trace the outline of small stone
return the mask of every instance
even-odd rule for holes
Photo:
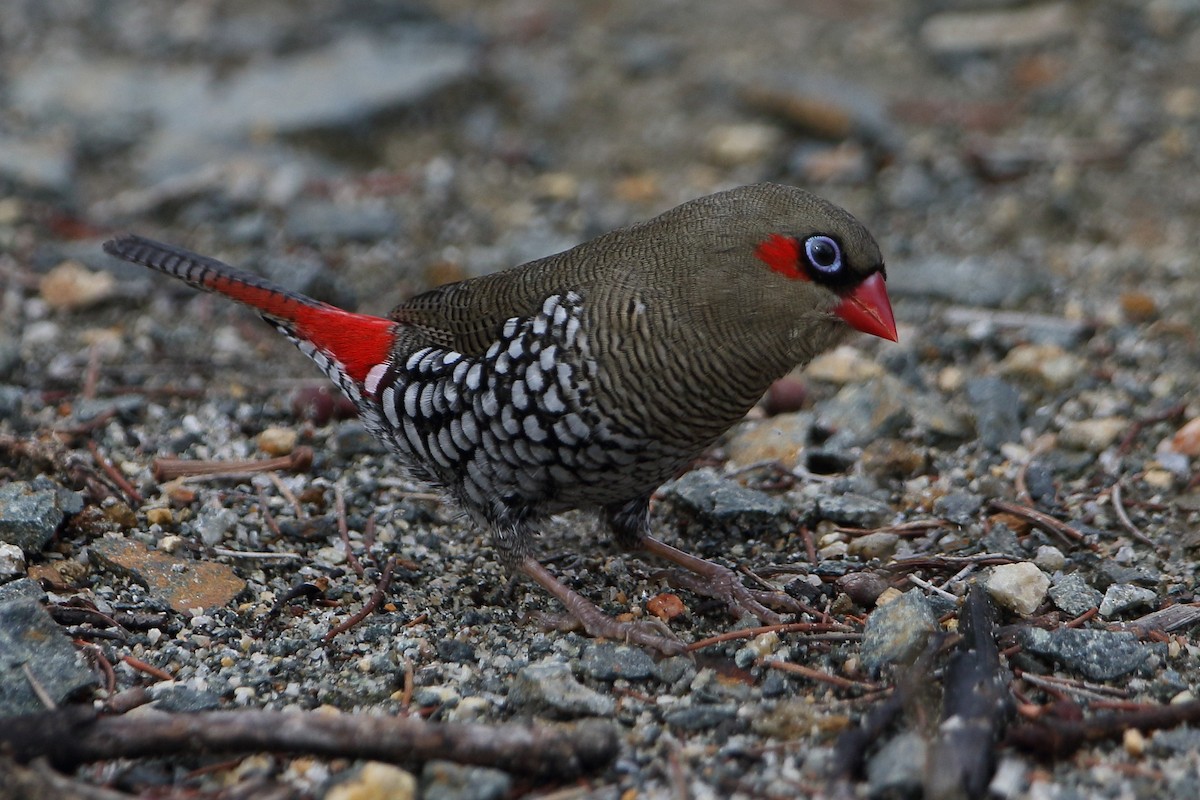
[[[1021,344],[1010,350],[1000,365],[1001,374],[1036,379],[1053,389],[1062,389],[1071,386],[1083,373],[1085,365],[1081,359],[1055,344]]]
[[[89,546],[90,553],[99,563],[119,574],[126,575],[146,587],[154,597],[164,601],[177,612],[190,615],[193,608],[209,609],[226,606],[245,589],[246,584],[226,564],[178,558],[158,550],[151,550],[139,543],[131,540],[106,538],[93,541]]]
[[[171,508],[160,507],[156,508],[151,508],[146,510],[146,519],[148,524],[153,525],[168,526],[174,524],[174,516]]]
[[[927,598],[919,590],[910,590],[894,601],[878,607],[868,618],[861,646],[861,654],[864,666],[872,672],[878,671],[883,665],[908,663],[919,654],[928,639],[938,628],[937,618]]]
[[[997,450],[1006,443],[1020,441],[1024,407],[1018,392],[1011,384],[995,376],[971,379],[966,382],[967,398],[975,418],[977,435],[984,446],[992,450]]]
[[[1059,436],[1060,445],[1090,452],[1101,452],[1113,444],[1121,434],[1129,429],[1129,422],[1121,417],[1102,418],[1077,421],[1065,424]]]
[[[1144,735],[1136,728],[1129,728],[1124,731],[1123,738],[1123,747],[1126,753],[1132,757],[1139,758],[1144,755],[1146,748],[1146,740]]]
[[[884,369],[874,360],[869,358],[856,348],[846,345],[842,345],[813,359],[804,370],[804,375],[811,380],[822,381],[842,385],[864,381],[881,376]]]
[[[1018,643],[1032,654],[1054,659],[1066,668],[1079,673],[1090,679],[1100,681],[1111,680],[1134,671],[1143,664],[1150,655],[1151,648],[1140,643],[1134,633],[1068,628],[1063,627],[1052,631],[1031,627],[1018,629],[1016,637]]]
[[[1127,584],[1117,583],[1109,586],[1099,606],[1099,613],[1102,617],[1111,618],[1132,610],[1151,605],[1157,600],[1157,593],[1150,589]]]
[[[614,698],[595,691],[579,683],[574,677],[569,666],[561,662],[545,662],[526,666],[518,672],[509,691],[509,700],[515,705],[535,714],[546,714],[563,720],[584,716],[610,716],[615,712],[616,704]]]
[[[869,796],[877,798],[886,797],[915,797],[920,795],[925,767],[927,745],[919,733],[908,731],[898,735],[886,742],[868,762],[866,769]]]
[[[689,512],[698,518],[727,529],[752,529],[774,524],[786,518],[787,506],[783,500],[763,492],[745,487],[735,481],[718,476],[711,469],[696,469],[663,486],[660,491],[664,500],[672,501],[682,510]]]
[[[862,446],[877,438],[896,436],[912,422],[911,403],[912,391],[892,375],[884,375],[876,379],[843,387],[835,396],[817,405],[818,419],[822,427],[834,432],[827,446],[853,447]]]
[[[0,486],[0,541],[19,546],[27,555],[39,552],[53,536],[67,513],[78,513],[83,507],[75,508],[75,502],[67,497],[75,494],[44,478],[30,482],[13,482]]]
[[[213,692],[198,690],[171,681],[150,685],[149,692],[154,701],[154,707],[158,710],[174,713],[192,713],[215,710],[221,707],[221,697]]]
[[[438,657],[445,661],[464,664],[472,664],[477,662],[478,658],[474,648],[470,643],[451,638],[438,640],[436,648]]]
[[[195,526],[203,543],[209,547],[218,546],[230,532],[235,529],[238,519],[237,513],[231,509],[221,507],[213,509],[205,509],[197,518]]]
[[[26,577],[16,579],[6,583],[0,583],[0,606],[15,600],[28,599],[43,603],[47,598],[46,592],[36,579]]]
[[[944,10],[930,16],[920,26],[920,39],[934,53],[949,55],[1036,46],[1075,35],[1079,22],[1071,3],[1063,2],[1044,2],[1016,7],[1002,7],[983,9],[966,7],[962,10]]]
[[[887,560],[894,554],[900,541],[900,537],[896,534],[884,532],[875,532],[853,538],[848,544],[848,554],[869,561],[874,559]]]
[[[776,126],[760,123],[742,123],[715,127],[707,136],[707,148],[712,159],[717,163],[724,166],[736,166],[740,164],[760,162],[769,156],[782,142],[782,132]]]
[[[26,574],[26,563],[24,553],[19,546],[5,542],[0,542],[0,584]]]
[[[257,444],[260,450],[269,455],[275,457],[284,456],[292,453],[297,443],[298,435],[296,431],[291,429],[278,427],[270,427],[263,430],[257,437]]]
[[[447,761],[433,760],[426,763],[422,771],[420,783],[420,797],[424,800],[501,800],[509,795],[512,785],[512,778],[506,773],[492,768],[465,766]]]
[[[115,286],[115,279],[111,274],[102,271],[94,272],[75,261],[65,261],[52,269],[42,278],[39,287],[41,296],[48,306],[56,310],[73,311],[96,305],[112,296]]]
[[[1149,322],[1158,316],[1159,310],[1155,299],[1147,293],[1138,291],[1121,292],[1119,303],[1124,316],[1129,322],[1140,323]]]
[[[349,776],[330,788],[324,795],[325,800],[412,800],[416,797],[417,781],[414,775],[396,766],[379,762],[367,762]]]
[[[1200,416],[1190,420],[1179,429],[1170,440],[1170,450],[1191,457],[1200,456]]]
[[[63,630],[35,599],[19,598],[0,604],[0,719],[46,710],[30,684],[22,665],[28,665],[40,686],[54,703],[60,703],[80,691],[94,685],[96,680]]]
[[[646,602],[646,611],[664,621],[669,621],[686,613],[687,609],[684,603],[677,595],[670,593],[660,593]]]
[[[940,517],[960,525],[964,525],[973,521],[983,506],[984,498],[980,495],[964,491],[954,491],[936,498],[934,505],[934,512]]]
[[[862,469],[869,475],[887,479],[906,479],[914,477],[925,472],[928,461],[928,457],[924,451],[901,440],[885,438],[872,441],[864,448],[861,458]]]
[[[714,728],[724,722],[736,717],[737,709],[736,705],[728,705],[698,704],[687,707],[673,709],[664,715],[664,721],[672,727],[686,731],[704,731]]]
[[[875,528],[884,525],[893,518],[894,513],[888,504],[873,498],[851,492],[818,496],[812,511],[813,517],[856,528]]]
[[[1062,569],[1065,565],[1066,561],[1065,556],[1059,548],[1051,545],[1042,545],[1037,548],[1033,563],[1044,572],[1049,573],[1053,573]]]
[[[785,468],[794,469],[801,464],[813,421],[813,415],[804,413],[781,413],[770,418],[740,427],[727,443],[726,450],[731,465],[742,466],[767,461],[779,462]]]
[[[349,420],[338,425],[331,441],[332,448],[339,455],[345,457],[372,454],[381,454],[385,452],[384,448],[359,420]]]
[[[986,580],[986,588],[989,594],[998,604],[1023,616],[1031,615],[1039,606],[1045,597],[1050,585],[1050,579],[1031,561],[995,566]]]
[[[644,680],[655,676],[656,672],[654,661],[646,651],[640,648],[609,643],[588,643],[580,661],[581,668],[588,675],[599,680],[612,681],[619,679],[634,680]]]

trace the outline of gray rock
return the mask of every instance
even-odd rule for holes
[[[901,538],[895,534],[880,531],[856,537],[849,542],[847,554],[869,561],[873,559],[887,560],[895,553]]]
[[[357,307],[358,299],[348,287],[345,280],[329,269],[320,258],[288,255],[268,257],[261,264],[264,275],[285,287],[322,301],[351,310]]]
[[[155,702],[155,709],[175,713],[191,713],[218,709],[221,704],[221,699],[217,694],[210,692],[197,690],[186,686],[175,684],[169,684],[162,688],[150,687],[150,693]]]
[[[937,616],[927,598],[918,590],[914,589],[907,592],[896,600],[874,610],[869,616],[864,632],[861,648],[863,663],[869,670],[876,671],[887,664],[899,664],[908,663],[919,654],[928,639],[938,628]]]
[[[934,505],[934,512],[938,516],[960,525],[964,525],[974,520],[983,505],[984,499],[979,495],[964,491],[954,491],[936,498]]]
[[[81,399],[72,404],[72,417],[81,422],[90,421],[107,414],[113,414],[124,419],[136,419],[142,414],[147,403],[146,397],[134,394],[109,398]]]
[[[863,495],[848,492],[834,495],[818,497],[813,512],[817,517],[844,525],[861,528],[874,528],[882,526],[893,517],[894,513],[888,504]]]
[[[31,482],[13,482],[0,487],[0,541],[18,546],[27,554],[38,553],[53,536],[68,513],[74,514],[82,510],[82,500],[77,494],[55,484],[42,476]]]
[[[1036,628],[1023,628],[1017,632],[1017,643],[1031,654],[1053,659],[1065,668],[1079,673],[1092,680],[1110,680],[1135,671],[1150,657],[1151,649],[1139,642],[1134,633],[1064,628],[1048,631]]]
[[[513,779],[506,773],[496,769],[466,766],[447,761],[434,760],[426,763],[421,774],[421,788],[420,797],[424,800],[500,800],[509,794]]]
[[[659,661],[656,666],[657,678],[665,684],[672,685],[684,680],[689,682],[695,677],[696,667],[693,660],[685,656],[673,656]]]
[[[1010,384],[1000,378],[982,377],[969,380],[966,384],[967,398],[976,420],[976,432],[980,442],[988,449],[995,450],[1005,443],[1020,441],[1021,428],[1024,411],[1019,392]]]
[[[15,420],[20,416],[25,392],[20,387],[4,385],[0,387],[0,421],[7,420]]]
[[[222,507],[214,509],[205,509],[199,513],[194,525],[204,545],[211,547],[218,546],[230,532],[234,530],[238,521],[238,515],[234,510]]]
[[[26,562],[23,551],[19,546],[5,542],[0,542],[0,583],[25,575],[26,571]]]
[[[0,718],[37,712],[45,709],[34,691],[24,668],[28,666],[40,686],[54,702],[59,703],[95,683],[94,675],[83,663],[70,639],[35,599],[16,599],[0,605]]]
[[[53,136],[25,139],[3,136],[0,140],[0,184],[14,185],[35,193],[40,192],[63,196],[69,196],[73,187],[74,171],[74,158],[69,142],[63,137]]]
[[[1128,611],[1151,605],[1157,600],[1157,593],[1153,590],[1128,584],[1111,584],[1106,591],[1102,601],[1099,606],[1099,613],[1101,617],[1109,618],[1122,614]]]
[[[1004,257],[985,258],[981,257],[952,258],[930,255],[919,259],[903,260],[888,275],[888,291],[895,297],[937,298],[969,306],[1000,307],[1016,305],[1026,298],[1046,288],[1045,272],[1035,260]]]
[[[644,680],[656,676],[657,670],[653,660],[647,652],[641,648],[609,643],[588,643],[580,661],[581,667],[585,673],[598,680],[613,681],[622,678],[628,680]]]
[[[664,721],[672,727],[688,731],[698,731],[711,729],[724,722],[736,718],[737,706],[732,704],[713,705],[709,704],[698,704],[686,707],[673,709],[664,715]]]
[[[382,454],[386,452],[384,447],[374,436],[369,433],[359,420],[348,420],[339,424],[331,439],[331,446],[337,454],[344,457],[369,454]]]
[[[534,714],[549,714],[555,717],[567,719],[583,716],[611,716],[615,710],[615,700],[580,684],[574,677],[569,666],[561,662],[548,662],[527,665],[517,673],[508,695],[510,702]]]
[[[1090,586],[1079,573],[1073,573],[1065,576],[1049,589],[1048,595],[1055,606],[1073,617],[1077,617],[1098,606],[1104,597],[1102,593]]]
[[[894,376],[886,375],[860,384],[850,384],[844,387],[832,398],[816,405],[819,425],[834,432],[824,445],[830,449],[862,446],[878,438],[895,437],[913,421],[910,402],[913,392]]]
[[[707,468],[692,471],[662,487],[661,491],[663,498],[672,501],[680,508],[716,525],[731,527],[751,528],[778,521],[787,514],[787,505],[783,500],[763,492],[747,488],[734,481],[720,477]]]
[[[0,605],[21,599],[27,599],[34,600],[40,603],[47,599],[47,595],[38,582],[29,578],[19,578],[19,579],[0,585]]]
[[[926,758],[926,742],[918,733],[910,731],[899,734],[886,742],[868,762],[866,769],[869,796],[875,798],[890,798],[915,797],[920,795]]]
[[[478,659],[474,648],[470,643],[451,638],[438,640],[436,647],[438,657],[445,661],[464,664],[474,664]]]

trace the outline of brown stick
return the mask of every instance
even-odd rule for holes
[[[337,636],[356,625],[368,616],[381,605],[389,588],[396,560],[396,556],[391,556],[385,564],[376,590],[360,610],[340,624],[331,629],[322,640],[327,643],[331,641]]]
[[[227,474],[239,474],[271,471],[276,470],[303,471],[311,467],[313,452],[310,447],[298,447],[289,455],[271,459],[216,461],[210,461],[164,457],[155,459],[153,463],[153,472],[156,482],[167,482],[177,478],[198,475]]]
[[[1171,705],[1147,706],[1131,711],[1098,714],[1082,720],[1042,717],[1035,722],[1021,725],[1009,732],[1007,743],[1044,758],[1067,756],[1086,743],[1106,739],[1114,739],[1123,735],[1127,729],[1134,728],[1144,732],[1170,728],[1183,724],[1195,724],[1200,721],[1200,700]]]
[[[143,499],[140,494],[108,459],[103,455],[94,441],[88,440],[87,446],[97,464],[107,477],[109,477],[134,505],[142,505]]]
[[[1047,532],[1078,542],[1086,544],[1085,537],[1081,532],[1049,515],[1032,508],[1000,499],[994,499],[988,504],[993,509],[1014,515],[1025,520]],[[1098,549],[1093,545],[1087,545],[1093,550]]]
[[[289,752],[336,758],[359,758],[411,764],[436,758],[494,767],[521,774],[568,779],[609,763],[618,751],[618,733],[611,723],[587,721],[567,726],[494,725],[433,723],[415,717],[311,712],[233,711],[170,714],[144,709],[135,716],[97,716],[90,707],[75,706],[59,711],[9,718],[0,730],[0,751],[7,747],[20,763],[44,756],[60,769],[71,770],[84,763],[120,758],[157,757],[183,753]]]
[[[360,579],[364,577],[365,571],[361,562],[354,553],[350,539],[345,500],[340,487],[334,485],[335,508],[339,533],[346,555],[347,562]]]

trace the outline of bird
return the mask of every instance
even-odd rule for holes
[[[563,582],[535,557],[536,534],[549,517],[575,508],[597,512],[619,546],[665,559],[694,574],[687,587],[723,600],[733,613],[773,624],[783,619],[767,605],[788,609],[786,593],[747,589],[731,568],[687,553],[650,534],[650,500],[656,488],[682,471],[752,409],[774,381],[858,331],[893,341],[898,340],[880,248],[866,228],[847,211],[799,187],[760,182],[690,200],[645,222],[611,231],[565,251],[501,271],[433,288],[401,303],[386,317],[354,313],[303,295],[217,260],[129,233],[103,243],[105,252],[250,306],[317,364],[352,402],[366,428],[390,449],[410,475],[434,487],[487,533],[502,563],[547,590],[589,636],[631,643],[669,655],[684,652],[683,642],[657,621],[617,620]]]

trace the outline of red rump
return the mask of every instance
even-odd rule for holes
[[[774,271],[790,279],[808,280],[808,276],[800,269],[800,243],[793,237],[789,237],[779,234],[772,234],[767,240],[758,245],[755,252],[757,257],[765,263]]]
[[[256,309],[287,324],[300,338],[308,341],[340,363],[349,377],[361,385],[371,369],[388,358],[394,339],[395,322],[385,318],[352,313],[318,301],[306,301],[270,289],[251,285],[227,276],[213,274],[206,283],[210,289]]]

